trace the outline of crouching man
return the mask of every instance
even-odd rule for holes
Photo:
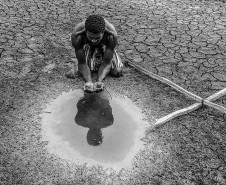
[[[71,36],[72,44],[75,50],[76,57],[78,61],[78,72],[84,79],[85,83],[83,88],[85,92],[98,92],[104,90],[104,85],[103,81],[109,72],[111,76],[118,77],[122,76],[122,70],[123,64],[118,54],[116,53],[115,48],[117,44],[117,33],[113,25],[109,23],[106,19],[99,15],[90,15],[86,20],[78,24]],[[97,72],[97,80],[93,83],[91,74],[93,72]],[[66,77],[73,78],[75,71],[71,70]]]

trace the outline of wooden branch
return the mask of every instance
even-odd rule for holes
[[[207,100],[204,100],[203,104],[204,102],[204,106],[205,105],[209,106],[220,111],[221,112],[225,113],[226,115],[226,108],[225,108],[222,106],[211,102]]]
[[[175,118],[189,113],[201,107],[202,105],[203,104],[211,107],[220,111],[224,113],[226,113],[226,108],[220,105],[210,102],[210,101],[214,101],[225,95],[226,95],[226,88],[212,95],[205,99],[202,98],[188,91],[174,83],[167,79],[163,77],[157,75],[145,69],[130,61],[128,61],[128,64],[138,70],[152,78],[162,82],[163,83],[168,85],[174,89],[180,92],[194,100],[198,101],[200,103],[196,103],[186,108],[179,110],[178,110],[159,119],[154,124],[151,129],[152,131],[154,130],[159,126]]]
[[[189,113],[201,107],[203,105],[200,103],[196,103],[186,108],[176,111],[161,118],[157,120],[154,124],[153,128],[151,128],[152,131],[155,130],[156,127],[161,125],[175,118]],[[225,95],[226,95],[226,88],[210,96],[202,102],[206,105],[216,109],[224,113],[226,113],[226,108],[220,105],[218,105],[209,101],[210,100],[216,100],[220,98]]]
[[[175,118],[189,113],[201,107],[203,105],[200,103],[196,103],[186,108],[178,110],[163,117],[157,120],[155,124],[154,122],[153,128],[151,128],[152,131],[156,129],[156,127],[161,125]]]
[[[128,64],[133,67],[147,75],[154,79],[161,81],[161,82],[166,84],[170,86],[174,89],[180,92],[194,100],[200,102],[200,104],[203,100],[204,99],[188,91],[174,83],[167,79],[163,77],[157,75],[137,65],[130,61],[128,61]]]
[[[216,93],[212,95],[207,98],[205,99],[209,101],[214,101],[225,95],[226,95],[226,88],[223,89]]]

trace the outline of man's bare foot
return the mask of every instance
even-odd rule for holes
[[[71,70],[67,72],[65,76],[68,78],[73,79],[75,79],[77,77],[81,77],[81,76],[80,72],[75,70],[76,69],[71,69]]]
[[[86,82],[83,87],[83,90],[88,93],[90,93],[94,92],[94,84],[91,82]]]

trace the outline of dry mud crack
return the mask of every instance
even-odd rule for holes
[[[141,66],[145,66],[147,70],[171,80],[182,87],[204,98],[209,96],[226,87],[226,5],[222,2],[175,1],[166,0],[160,1],[117,1],[119,0],[94,2],[89,0],[83,1],[42,1],[30,0],[26,1],[2,0],[0,6],[0,112],[0,184],[72,184],[160,184],[167,185],[226,184],[226,115],[206,106],[198,110],[169,122],[154,132],[147,132],[143,139],[146,143],[146,148],[135,156],[132,170],[123,170],[116,172],[110,169],[106,171],[100,166],[89,167],[69,163],[49,153],[46,148],[47,142],[42,141],[41,134],[41,120],[40,115],[48,103],[52,101],[63,92],[81,88],[84,82],[79,78],[72,80],[65,78],[65,74],[73,65],[76,60],[74,52],[70,43],[70,35],[74,27],[88,15],[93,12],[98,12],[115,25],[119,38],[118,51],[124,61],[131,61]],[[175,91],[170,87],[148,77],[129,67],[125,67],[124,77],[117,79],[108,77],[105,82],[111,93],[129,97],[136,105],[142,109],[146,120],[150,125],[158,119],[174,111],[188,106],[194,103],[183,95]],[[226,108],[226,98],[225,96],[214,102]]]

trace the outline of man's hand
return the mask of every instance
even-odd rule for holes
[[[90,93],[94,92],[94,84],[91,82],[86,82],[84,85],[83,90],[88,93]]]
[[[102,82],[95,82],[94,85],[94,90],[95,92],[99,92],[104,90],[104,83]]]

